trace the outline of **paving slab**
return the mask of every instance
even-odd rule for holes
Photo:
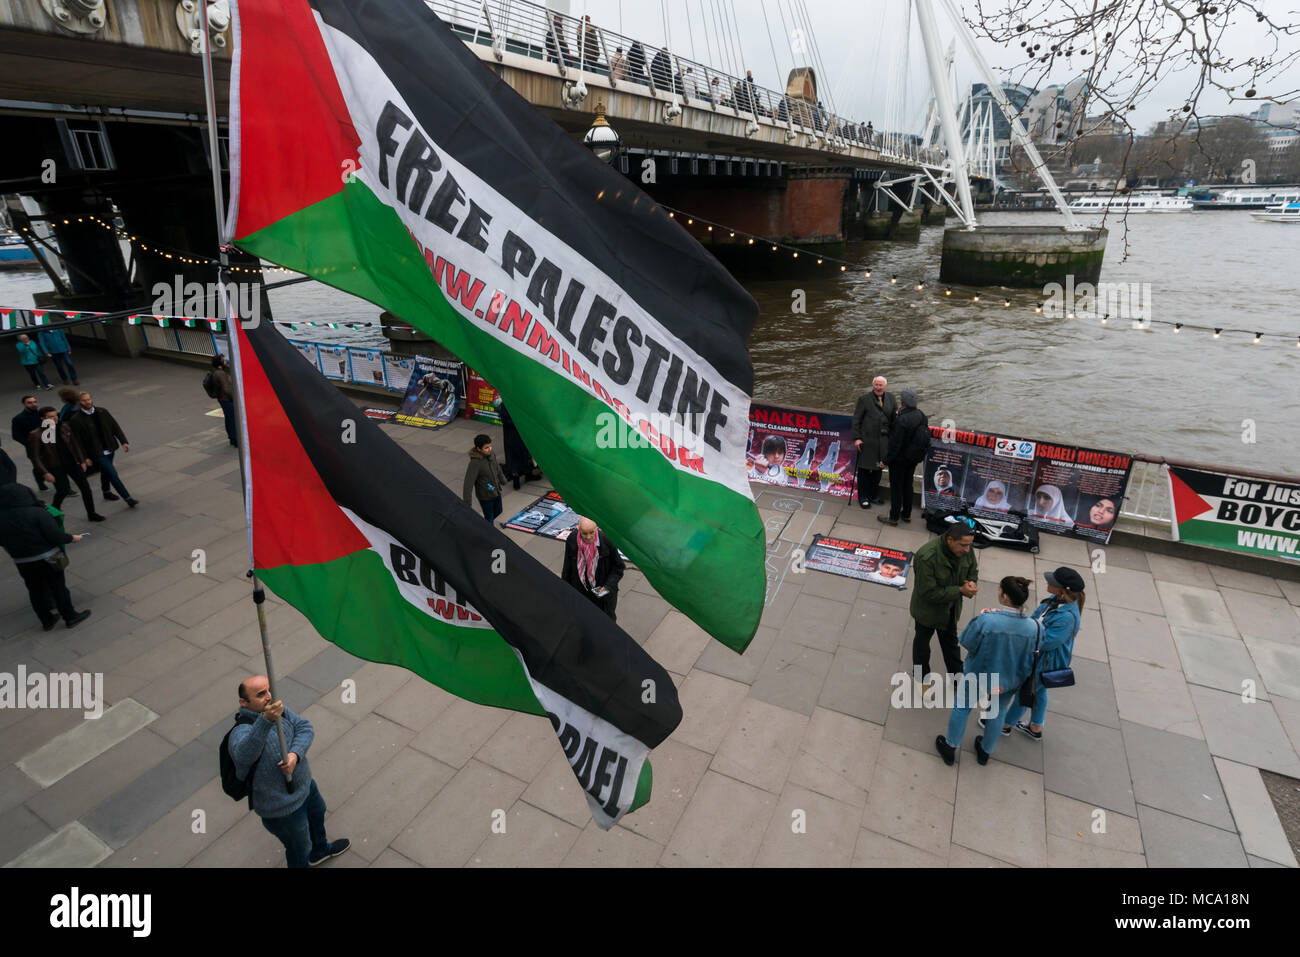
[[[1276,581],[1272,578],[1222,565],[1210,565],[1211,576],[1219,586],[1270,596],[1280,596],[1281,592]]]
[[[1171,631],[1183,665],[1187,683],[1243,695],[1251,690],[1255,696],[1267,699],[1267,692],[1244,641],[1200,632],[1175,626]]]
[[[28,867],[49,868],[92,868],[109,856],[112,850],[78,822],[74,821],[30,848],[18,858],[9,862],[6,867],[24,868]]]
[[[710,769],[705,775],[672,835],[660,860],[662,866],[711,867],[747,867],[753,864],[778,803],[778,796]]]
[[[957,793],[951,840],[976,851],[1022,867],[1041,867],[1047,864],[1043,776],[993,759],[986,767],[964,759],[957,769]]]
[[[314,777],[327,801],[343,803],[374,775],[380,772],[408,743],[415,747],[414,732],[374,713],[360,720],[336,741],[320,750],[313,745],[308,755]]]
[[[714,640],[701,628],[680,612],[673,610],[667,613],[651,634],[644,646],[647,653],[668,671],[687,675],[710,644],[717,644],[725,651],[736,654]]]
[[[1271,695],[1300,700],[1300,650],[1294,646],[1246,635],[1244,642],[1264,683],[1264,687]]]
[[[1144,866],[1144,862],[1135,864],[1129,859],[1145,857],[1138,819],[1135,815],[1127,815],[1055,793],[1049,787],[1045,794],[1046,822],[1049,845],[1049,866],[1069,866],[1070,859],[1077,858],[1082,865],[1094,854],[1105,855],[1097,863],[1103,866],[1110,866],[1107,862],[1113,860],[1116,866]],[[1053,855],[1053,840],[1068,842],[1079,847],[1069,848],[1057,847],[1057,854]]]
[[[1270,702],[1257,699],[1243,700],[1242,695],[1194,686],[1189,690],[1201,720],[1210,752],[1219,757],[1293,777],[1300,777],[1300,761],[1274,711]]]
[[[804,592],[797,598],[785,623],[780,632],[780,639],[789,642],[796,642],[822,651],[833,652],[839,643],[840,633],[848,622],[853,600],[852,595],[843,601],[833,600]],[[858,582],[845,578],[856,592]]]
[[[1116,657],[1111,662],[1111,671],[1120,719],[1183,735],[1204,738],[1204,733],[1192,703],[1188,687],[1180,671],[1163,669],[1151,664]]]
[[[694,669],[678,689],[678,697],[683,713],[682,721],[672,734],[671,739],[711,755],[715,753],[736,717],[749,692],[748,685]]]
[[[580,828],[592,819],[590,807],[572,769],[562,751],[557,751],[540,772],[526,787],[521,799],[533,806]],[[663,744],[651,756],[652,774],[658,763],[655,759]],[[628,821],[642,812],[644,808],[626,816],[623,820]],[[657,783],[650,803],[658,797]]]
[[[836,651],[818,701],[818,706],[873,722],[883,728],[891,707],[891,678],[899,671],[895,658],[865,653],[841,646]]]
[[[824,685],[835,657],[828,652],[807,647],[799,643],[778,639],[764,662],[758,676],[748,690],[749,696],[789,710],[809,716],[817,705]]]
[[[1222,829],[1233,830],[1233,822],[1209,749],[1204,741],[1123,721],[1121,727],[1137,803]]]
[[[906,608],[866,598],[858,598],[853,604],[849,618],[841,634],[840,646],[871,654],[897,658],[901,656],[904,647],[910,647],[914,625]]]
[[[1123,739],[1118,726],[1108,727],[1062,715],[1053,718],[1050,725],[1051,736],[1041,743],[1043,754],[1043,784],[1048,791],[1131,817],[1136,814],[1133,786],[1127,764]]]
[[[696,660],[694,667],[717,676],[748,684],[756,679],[766,658],[776,641],[778,630],[762,624],[742,655],[716,641],[710,641]]]
[[[879,725],[825,708],[817,708],[811,717],[788,778],[788,782],[843,803],[861,808],[865,807],[868,789],[874,772],[876,757],[883,738],[883,728]]]
[[[653,841],[621,826],[617,826],[607,831],[600,828],[593,822],[589,822],[562,862],[563,867],[594,868],[631,867],[642,868],[654,867],[662,855],[664,848]]]
[[[182,867],[193,861],[202,853],[224,839],[225,834],[247,817],[256,817],[249,810],[246,801],[234,802],[222,791],[219,780],[214,778],[192,795],[183,799],[170,811],[116,850],[100,866],[107,868],[163,867]]]
[[[1104,606],[1100,612],[1106,638],[1108,654],[1110,658],[1120,657],[1135,661],[1140,661],[1177,671],[1181,666],[1177,650],[1170,633],[1170,627],[1162,616],[1118,607]],[[1147,607],[1158,606],[1158,601]]]
[[[1164,612],[1164,617],[1170,626],[1180,626],[1199,631],[1233,637],[1238,637],[1239,633],[1226,604],[1217,589],[1187,585],[1173,582],[1157,581],[1156,586]]]
[[[525,781],[532,781],[559,748],[559,742],[549,719],[541,716],[513,713],[474,755],[476,759]]]
[[[1270,796],[1257,768],[1216,757],[1215,764],[1246,853],[1289,867],[1297,867],[1297,861]]]
[[[1080,657],[1076,654],[1071,663],[1077,681],[1073,687],[1051,690],[1048,694],[1048,713],[1065,715],[1110,728],[1119,729],[1119,717],[1111,670],[1105,664]],[[1054,739],[1057,734],[1053,728]]]
[[[754,863],[758,867],[843,867],[851,864],[862,809],[795,785],[787,785],[780,797]]]
[[[879,750],[862,821],[864,827],[879,834],[884,834],[942,860],[946,857],[952,835],[957,778],[956,769],[945,766],[936,754],[924,752],[885,741]]]
[[[529,804],[518,800],[500,820],[500,830],[495,828],[483,841],[467,863],[472,867],[558,867],[578,840],[580,829]]]
[[[710,755],[670,738],[652,751],[650,757],[653,774],[653,788],[650,801],[644,806],[624,816],[621,826],[660,845],[665,845],[670,840],[681,817],[694,796],[709,766]],[[525,799],[537,803],[530,794],[536,783],[525,794]],[[572,779],[572,773],[566,764],[564,770]]]
[[[478,705],[457,697],[426,728],[410,740],[410,745],[436,759],[457,768],[464,767],[476,751],[494,735],[510,716],[510,712]]]
[[[427,867],[458,867],[464,865],[492,832],[493,820],[501,820],[525,789],[525,783],[471,758],[391,842],[392,849],[419,865]]]
[[[1240,633],[1300,647],[1300,616],[1295,614],[1290,603],[1284,598],[1221,586],[1219,590]]]
[[[448,692],[422,679],[415,678],[402,685],[400,689],[375,705],[374,712],[417,732],[424,730],[457,699]]]
[[[803,738],[809,719],[804,715],[749,697],[743,703],[729,731],[719,746],[710,766],[712,770],[776,794],[780,793]]]
[[[1209,565],[1198,561],[1150,552],[1146,556],[1150,570],[1157,581],[1164,581],[1215,589],[1218,584],[1211,573]]]
[[[116,849],[173,809],[181,801],[194,793],[218,775],[211,749],[195,741],[176,751],[81,817],[83,824],[105,843]]]
[[[1249,866],[1240,839],[1234,831],[1224,830],[1140,804],[1138,814],[1143,836],[1148,866],[1155,868],[1178,867],[1199,869]]]
[[[49,787],[157,719],[158,715],[133,699],[127,699],[105,710],[98,719],[87,719],[16,762],[21,770],[44,787]]]

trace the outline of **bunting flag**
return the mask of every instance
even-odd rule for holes
[[[247,331],[234,322],[238,379],[244,408],[245,496],[255,569],[268,588],[304,613],[322,637],[365,659],[399,665],[469,701],[548,717],[599,825],[606,828],[649,798],[651,776],[646,754],[672,732],[682,718],[675,687],[668,673],[590,601],[523,551],[428,473],[322,377],[269,323]]]
[[[626,178],[599,161],[483,66],[421,0],[238,0],[231,94],[232,205],[226,233],[242,249],[371,301],[434,338],[498,387],[528,447],[566,501],[606,529],[664,597],[729,647],[743,651],[757,629],[764,593],[764,531],[747,482],[744,457],[753,374],[746,341],[758,314],[754,301],[701,246]]]

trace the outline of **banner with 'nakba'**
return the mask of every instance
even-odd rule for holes
[[[1173,511],[1172,528],[1174,540],[1226,549],[1273,558],[1300,560],[1300,485],[1248,478],[1167,465]]]

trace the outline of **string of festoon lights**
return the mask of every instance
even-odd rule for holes
[[[869,280],[873,279],[873,271],[869,266],[821,253],[813,253],[768,237],[750,233],[736,227],[720,223],[661,203],[670,218],[689,228],[699,223],[707,234],[725,230],[729,238],[745,239],[744,246],[765,247],[770,254],[789,253],[792,259],[812,260],[816,266],[829,265],[832,275],[836,271]],[[1249,337],[1251,344],[1257,345],[1266,339],[1282,341],[1294,339],[1296,347],[1300,349],[1300,334],[1292,335],[1168,320],[1149,319],[1139,320],[1114,318],[1108,312],[1099,317],[1092,313],[1080,314],[1073,311],[1063,310],[1066,321],[1096,319],[1101,326],[1113,329],[1151,330],[1155,326],[1167,327],[1177,336],[1185,331],[1209,333],[1215,342],[1227,337]],[[987,300],[994,304],[1000,299],[1003,309],[1011,309],[1014,303],[1008,296],[990,296],[977,292],[956,292],[952,286],[942,286],[945,299],[968,301],[975,303]],[[911,287],[917,292],[922,292],[928,287],[924,279],[903,280],[896,274],[891,274],[888,281],[891,286],[901,288]],[[1050,304],[1036,301],[1033,308],[1035,314],[1043,314]]]

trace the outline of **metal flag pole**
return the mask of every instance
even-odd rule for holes
[[[219,253],[218,281],[220,318],[225,320],[231,355],[230,372],[233,377],[236,420],[240,438],[239,449],[240,470],[245,502],[245,516],[249,542],[249,577],[251,581],[271,700],[279,700],[275,690],[275,682],[265,614],[265,592],[254,570],[249,448],[242,379],[240,372],[238,323],[243,319],[233,315],[227,292],[228,257],[224,234],[225,204],[222,185],[218,133],[207,4],[206,0],[199,0],[203,71],[209,145],[209,157],[212,174]],[[282,761],[287,759],[287,749],[282,722],[278,717],[274,723]],[[287,791],[293,793],[294,783],[291,774],[285,774]]]

